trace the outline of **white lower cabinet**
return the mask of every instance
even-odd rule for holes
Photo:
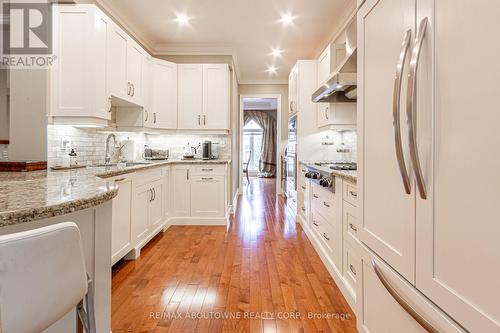
[[[132,199],[134,174],[124,176],[119,176],[112,179],[119,187],[118,195],[112,200],[112,263],[115,263],[130,251],[132,247]]]
[[[147,234],[149,229],[150,211],[149,207],[153,197],[153,193],[149,184],[146,184],[137,188],[133,204],[134,217],[133,230],[134,238],[134,242],[139,243],[145,238]]]
[[[357,274],[361,283],[357,283],[357,292],[359,296],[356,313],[358,322],[358,331],[366,333],[422,333],[427,332],[410,314],[411,310],[405,309],[389,291],[375,271],[375,266],[388,286],[396,291],[401,300],[408,303],[418,315],[422,316],[438,332],[455,333],[464,331],[439,309],[433,305],[430,301],[391,268],[385,264],[368,249],[361,245],[357,248],[361,253],[361,268]]]
[[[225,215],[225,181],[224,176],[205,176],[197,175],[192,177],[190,184],[191,188],[190,194],[191,210],[191,217],[219,217]]]
[[[189,167],[185,166],[175,166],[172,171],[171,181],[173,189],[172,206],[172,215],[179,217],[190,216],[190,197],[189,174]]]

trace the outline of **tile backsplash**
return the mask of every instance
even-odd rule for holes
[[[348,161],[357,162],[357,132],[352,130],[342,131],[327,130],[317,133],[320,138],[321,145],[317,149],[318,160],[337,161]]]
[[[104,162],[105,156],[105,149],[107,136],[111,133],[115,134],[119,142],[126,140],[133,140],[135,148],[135,159],[138,160],[142,159],[143,148],[146,144],[152,148],[169,148],[171,158],[179,158],[182,154],[183,147],[188,143],[195,147],[204,140],[209,140],[215,143],[214,149],[218,152],[219,158],[230,158],[231,154],[231,141],[229,135],[209,135],[176,133],[168,134],[148,134],[133,132],[112,132],[89,128],[76,128],[71,126],[61,125],[48,125],[48,165],[53,166],[62,163],[62,156],[69,153],[69,149],[73,148],[77,154],[79,164],[84,165],[100,164]],[[116,161],[119,155],[116,149],[114,151],[113,160]]]

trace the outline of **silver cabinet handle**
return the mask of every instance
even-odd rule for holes
[[[126,180],[126,178],[118,178],[120,179],[115,179],[115,183],[118,182],[120,182]]]
[[[211,168],[202,168],[202,171],[207,171],[205,172],[213,171],[213,169]]]
[[[201,126],[201,115],[198,115],[198,125]]]
[[[411,28],[405,34],[402,44],[398,63],[396,67],[396,74],[394,82],[393,101],[393,123],[395,139],[395,144],[397,160],[404,187],[406,194],[411,194],[411,188],[409,174],[404,159],[404,155],[402,146],[400,113],[402,80],[402,76],[411,40]]]
[[[149,202],[152,202],[153,200],[153,190],[152,189],[148,190],[150,191],[150,198]]]
[[[419,25],[417,35],[414,41],[414,45],[410,62],[410,68],[408,80],[407,99],[407,115],[409,132],[408,130],[410,149],[410,155],[415,171],[415,177],[419,190],[420,195],[422,199],[427,199],[427,195],[425,183],[420,162],[417,144],[417,135],[416,124],[417,118],[416,114],[417,106],[417,101],[416,97],[417,91],[417,71],[422,47],[422,43],[424,38],[428,21],[427,17],[422,19]]]
[[[319,226],[319,224],[315,221],[313,219],[313,223],[315,226]]]
[[[328,203],[324,201],[323,204],[325,206],[328,208],[332,207],[328,204]]]
[[[357,232],[357,227],[352,224],[351,222],[349,225],[349,226],[353,231]]]
[[[426,330],[430,333],[440,333],[440,331],[433,326],[414,309],[389,283],[385,277],[376,263],[374,259],[372,261],[372,266],[377,276],[383,285],[389,293],[408,314],[418,323]]]
[[[145,110],[145,120],[143,121],[147,122],[149,118],[149,114],[147,110]]]
[[[153,201],[156,200],[156,189],[155,188],[151,189],[153,190]]]
[[[156,124],[157,119],[156,114],[156,112],[154,112],[153,115],[153,120],[154,118],[153,122]]]
[[[329,120],[329,107],[326,107],[325,110],[325,116],[326,120]]]
[[[133,84],[131,84],[132,89],[131,96],[133,97],[135,94],[135,85]]]
[[[355,198],[357,198],[357,193],[356,192],[351,190],[350,192],[349,190],[350,195],[354,197]]]
[[[110,97],[112,96],[108,97],[108,102],[109,106],[108,111],[110,114],[112,111],[112,97]]]
[[[354,274],[353,275],[357,276],[356,275],[356,271],[353,265],[351,263],[349,266],[350,271]]]
[[[203,124],[205,127],[206,123],[206,115],[203,115]]]
[[[313,197],[317,199],[318,197],[319,199],[319,196],[315,194],[313,194]]]
[[[290,101],[290,111],[294,112],[293,111],[293,101]]]
[[[300,187],[304,190],[306,190],[306,186],[302,186]]]
[[[215,178],[211,177],[202,177],[202,180],[212,180]]]
[[[326,233],[323,233],[323,237],[328,241],[330,241],[330,239]]]
[[[131,93],[131,83],[129,82],[127,82],[127,95],[129,95],[130,97]]]
[[[301,207],[301,209],[304,213],[306,210],[306,208],[305,207]]]
[[[191,179],[190,178],[190,173],[188,168],[186,173],[187,177],[187,180]]]

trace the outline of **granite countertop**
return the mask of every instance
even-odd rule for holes
[[[299,163],[306,166],[310,165],[319,170],[322,171],[329,173],[334,176],[337,176],[352,182],[356,183],[357,181],[357,170],[333,170],[328,167],[315,165],[313,164],[318,162],[325,163],[333,163],[333,161],[300,161]]]
[[[164,166],[171,164],[229,164],[230,160],[216,159],[218,160],[179,160],[153,161],[143,164],[121,168],[117,166],[103,167],[90,167],[78,169],[59,171],[52,171],[48,170],[29,172],[0,172],[0,227],[38,220],[66,214],[100,205],[101,204],[114,198],[118,192],[118,185],[106,180],[107,178],[142,170]]]

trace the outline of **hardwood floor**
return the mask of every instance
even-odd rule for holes
[[[114,267],[112,285],[112,333],[132,332],[356,332],[355,316],[332,279],[293,215],[285,206],[284,199],[276,196],[274,180],[252,178],[250,186],[245,186],[243,195],[240,199],[237,212],[228,227],[217,227],[173,226],[150,242],[143,250],[140,259],[135,261],[121,262]],[[311,314],[318,316],[330,316],[334,319],[308,319]]]

